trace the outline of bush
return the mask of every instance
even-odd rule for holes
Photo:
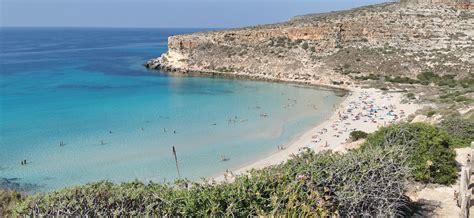
[[[456,103],[457,102],[461,102],[468,101],[471,99],[465,96],[459,96],[455,98]]]
[[[459,84],[466,88],[471,84],[472,84],[472,78],[471,80],[467,79],[458,81],[454,79],[456,77],[453,74],[440,76],[436,74],[431,71],[425,71],[417,75],[417,79],[412,79],[408,77],[404,76],[403,77],[399,76],[385,76],[385,80],[389,82],[395,83],[408,84],[417,84],[419,83],[423,85],[428,85],[432,83],[433,83],[439,86],[445,86],[454,87]]]
[[[445,119],[439,124],[440,128],[444,130],[452,137],[453,141],[453,146],[458,148],[463,147],[469,147],[471,142],[474,141],[474,121],[469,120],[467,119],[463,119],[459,117],[449,117]]]
[[[455,76],[453,75],[443,75],[441,78],[436,81],[436,84],[440,86],[444,86],[455,87],[457,84],[459,82],[454,79]]]
[[[474,87],[474,75],[472,74],[470,74],[467,78],[459,80],[460,85],[464,88],[473,87]]]
[[[0,188],[0,217],[8,217],[13,216],[13,208],[18,202],[22,201],[23,197],[20,193],[14,191],[2,190]]]
[[[302,49],[307,50],[309,47],[308,43],[306,42],[305,41],[302,45]]]
[[[408,77],[402,77],[398,76],[392,77],[386,76],[385,79],[386,81],[394,83],[410,84],[414,84],[418,82],[418,81],[412,79]]]
[[[372,73],[368,74],[370,75],[364,76],[356,76],[355,79],[360,80],[380,80],[380,75],[376,75]]]
[[[410,171],[400,154],[407,153],[398,146],[385,149],[377,148],[355,151],[344,154],[304,152],[280,165],[252,171],[249,175],[237,177],[234,182],[217,184],[199,183],[180,181],[174,185],[152,183],[147,185],[140,182],[113,184],[105,181],[43,194],[32,196],[15,208],[20,216],[56,216],[60,215],[75,216],[142,216],[146,215],[163,216],[210,216],[225,217],[272,216],[302,216],[329,217],[338,215],[345,216],[401,216],[409,205],[409,201],[403,194],[406,190],[405,184]]]
[[[435,82],[439,80],[439,76],[431,71],[426,71],[417,75],[417,79],[419,80],[421,84],[426,85],[431,84],[429,83]]]
[[[440,76],[436,74],[431,71],[426,71],[417,75],[417,78],[421,84],[426,85],[433,83],[439,86],[445,86],[454,87],[461,82],[454,80],[455,75],[446,75]]]
[[[407,98],[411,99],[415,99],[415,94],[413,93],[408,93],[406,94]]]
[[[369,134],[363,131],[357,130],[356,131],[352,131],[350,134],[350,140],[352,141],[356,141],[358,140],[367,138],[368,135]]]
[[[434,110],[431,110],[427,111],[426,115],[427,117],[431,117],[436,114],[436,111]]]
[[[407,123],[403,124],[393,125],[389,127],[383,127],[376,132],[368,136],[367,141],[360,147],[363,149],[377,147],[383,147],[383,148],[396,146],[407,147],[409,150],[408,164],[413,168],[412,176],[417,181],[428,183],[450,184],[454,183],[457,177],[457,171],[455,158],[456,154],[452,147],[452,140],[446,132],[434,126],[423,123]]]

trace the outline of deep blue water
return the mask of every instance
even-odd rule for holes
[[[276,151],[277,144],[284,144],[326,117],[333,106],[343,100],[330,91],[289,84],[201,77],[174,77],[161,72],[146,70],[142,65],[146,60],[158,56],[167,50],[167,36],[172,35],[200,31],[196,29],[123,29],[49,28],[2,28],[0,32],[0,180],[3,187],[13,187],[31,192],[44,191],[105,179],[117,182],[134,180],[155,181],[171,180],[177,177],[171,147],[176,145],[182,176],[192,179],[213,176],[250,162]],[[229,157],[230,161],[220,162],[221,154]],[[268,118],[261,117],[260,113],[268,113]],[[26,158],[28,165],[19,164]],[[66,145],[60,146],[61,141]]]

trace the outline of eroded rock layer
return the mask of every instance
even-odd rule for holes
[[[173,36],[169,38],[169,51],[160,57],[149,61],[146,66],[150,68],[182,72],[201,72],[217,74],[223,74],[319,84],[344,86],[352,83],[355,77],[369,74],[414,77],[422,71],[431,70],[441,75],[452,74],[457,78],[473,77],[474,61],[474,10],[462,8],[452,4],[426,4],[419,0],[420,4],[404,3],[393,3],[364,7],[346,11],[298,16],[284,23],[236,29]]]

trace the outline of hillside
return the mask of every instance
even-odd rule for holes
[[[300,82],[345,87],[368,75],[397,76],[415,78],[419,73],[429,70],[439,75],[451,75],[457,80],[473,78],[474,54],[474,9],[468,2],[447,4],[453,0],[446,0],[439,3],[389,3],[337,12],[299,16],[283,23],[245,28],[173,36],[169,38],[169,51],[161,57],[150,61],[145,65],[150,68],[168,71],[221,74],[251,77],[256,78]]]

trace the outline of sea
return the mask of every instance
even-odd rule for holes
[[[167,51],[167,40],[168,36],[210,30],[206,29],[75,28],[0,28],[0,188],[13,189],[25,192],[46,192],[102,180],[117,182],[135,181],[170,182],[182,177],[195,181],[223,174],[227,169],[232,170],[253,162],[278,151],[278,146],[287,144],[315,125],[324,121],[344,98],[332,90],[295,84],[199,76],[177,76],[158,71],[146,69],[143,65],[146,61]],[[176,160],[172,151],[174,145],[176,152]]]

